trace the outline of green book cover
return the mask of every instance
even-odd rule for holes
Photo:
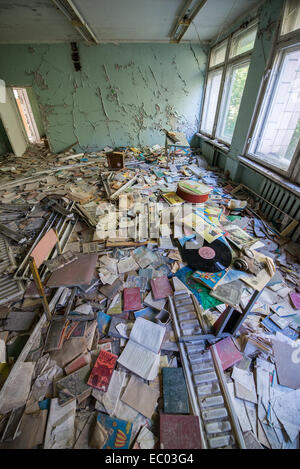
[[[189,414],[189,407],[188,394],[185,379],[182,368],[167,368],[162,368],[163,384],[164,413],[179,414]]]

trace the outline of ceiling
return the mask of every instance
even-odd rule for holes
[[[99,42],[169,42],[172,28],[178,19],[187,0],[72,0],[74,5],[94,34]],[[52,0],[0,0],[0,43],[4,44],[45,43],[83,41],[82,37],[69,20],[56,6]],[[204,41],[210,41],[216,39],[224,29],[243,15],[247,13],[262,1],[254,0],[207,0],[186,31],[181,42],[191,41],[195,42]],[[192,0],[190,10],[197,4],[197,0]]]

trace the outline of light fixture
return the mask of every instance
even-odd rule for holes
[[[70,21],[72,25],[87,42],[90,43],[98,44],[99,41],[89,26],[76,8],[71,0],[51,0],[57,7]]]
[[[193,0],[186,0],[182,10],[175,23],[171,31],[170,36],[171,37],[170,42],[175,43],[179,43],[183,36],[194,19],[206,2],[208,0],[200,0],[196,1],[194,5],[191,6]]]

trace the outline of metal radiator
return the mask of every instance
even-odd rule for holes
[[[265,178],[260,193],[261,196],[272,204],[272,205],[262,200],[261,209],[267,220],[272,221],[277,224],[279,221],[280,231],[282,231],[292,220],[290,219],[300,220],[300,198],[288,190],[272,180]],[[300,242],[300,223],[288,235],[294,242]]]

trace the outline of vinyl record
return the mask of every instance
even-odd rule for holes
[[[192,269],[212,273],[221,271],[227,268],[231,264],[232,258],[231,252],[229,248],[226,244],[221,241],[217,239],[211,243],[209,243],[203,240],[203,244],[199,249],[199,245],[194,249],[187,248],[183,247],[182,252],[183,258]]]

